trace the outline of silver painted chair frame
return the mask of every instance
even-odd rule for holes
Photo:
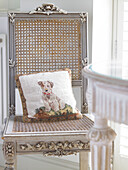
[[[80,151],[80,170],[88,170],[88,158],[87,153],[90,149],[90,144],[87,137],[88,129],[79,129],[73,131],[39,132],[20,132],[22,133],[14,132],[10,132],[10,128],[14,120],[15,110],[15,87],[16,89],[15,80],[15,76],[17,65],[15,39],[15,22],[18,21],[32,19],[30,20],[37,19],[45,20],[54,19],[60,19],[69,20],[71,19],[80,21],[80,27],[81,37],[80,41],[81,47],[81,68],[80,73],[82,68],[87,65],[87,57],[88,52],[87,43],[88,40],[87,35],[87,25],[88,21],[87,13],[69,13],[56,7],[52,4],[45,4],[41,7],[39,7],[29,13],[21,13],[9,14],[9,54],[9,104],[10,108],[9,111],[10,115],[5,124],[3,135],[4,144],[3,145],[3,151],[6,162],[6,169],[16,169],[15,164],[16,166],[16,154],[24,154],[42,153],[47,156],[50,155],[61,156],[65,155],[74,154]],[[82,78],[82,74],[80,78],[81,79],[72,81],[73,86],[81,86],[81,109],[83,113],[87,113],[87,107],[85,93],[87,84],[86,79]]]

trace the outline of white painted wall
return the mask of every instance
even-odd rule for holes
[[[7,73],[8,71],[7,62],[8,58],[7,60],[6,49],[7,49],[6,44],[6,35],[4,34],[0,34],[0,41],[1,39],[0,44],[0,94],[1,92],[0,99],[0,114],[1,112],[0,117],[0,131],[2,130],[2,126],[4,122],[4,120],[7,116],[8,110],[8,102],[2,102],[4,101],[8,101],[8,89],[7,91],[8,87]]]
[[[7,14],[3,13],[1,14],[0,15],[0,33],[3,34],[8,34],[8,23]]]

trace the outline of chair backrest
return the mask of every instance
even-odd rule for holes
[[[39,7],[36,10],[29,13],[15,13],[9,14],[9,40],[10,38],[9,45],[9,58],[10,76],[9,74],[10,80],[9,88],[10,94],[10,107],[14,108],[15,104],[15,74],[25,74],[43,71],[58,70],[58,69],[69,68],[72,70],[72,82],[73,86],[82,86],[82,109],[86,101],[86,98],[83,92],[84,91],[83,87],[86,87],[85,82],[82,77],[82,71],[81,73],[83,67],[86,63],[87,53],[87,13],[67,13],[64,11],[57,8],[55,9],[49,9],[47,4],[48,9],[45,10],[43,5],[43,8]]]

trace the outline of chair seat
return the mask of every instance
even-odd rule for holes
[[[22,120],[22,116],[16,116],[12,118],[9,119],[6,132],[6,136],[7,135],[11,134],[10,135],[15,133],[16,134],[21,134],[19,135],[26,133],[43,133],[41,134],[59,132],[59,133],[68,132],[87,132],[93,125],[93,121],[91,119],[84,115],[82,119],[73,120],[69,120],[53,122],[42,122],[34,123],[36,122],[30,123],[24,123]]]
[[[17,116],[11,117],[10,118],[6,123],[6,127],[3,134],[4,143],[4,145],[6,149],[6,145],[10,147],[10,145],[14,147],[16,147],[16,152],[17,154],[34,152],[42,152],[45,156],[52,155],[58,156],[74,154],[81,151],[89,151],[90,149],[90,143],[87,136],[88,131],[93,125],[93,121],[88,117],[84,115],[82,119],[76,120],[69,120],[54,122],[49,122],[27,123],[23,123],[22,118],[21,116]]]
[[[89,130],[93,124],[93,123],[88,117],[84,116],[83,119],[75,120],[60,121],[56,122],[48,122],[32,123],[23,123],[22,118],[23,117],[16,117],[14,121],[13,130],[13,132],[40,132],[57,131],[74,131],[85,130]]]

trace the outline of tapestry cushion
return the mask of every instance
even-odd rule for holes
[[[22,103],[23,111],[23,121],[25,122],[38,121],[36,120],[50,121],[73,119],[82,118],[82,114],[76,109],[76,102],[73,94],[71,80],[71,70],[67,69],[63,70],[47,72],[43,72],[31,74],[23,75],[16,75],[15,80],[16,78],[16,84],[19,90]]]

